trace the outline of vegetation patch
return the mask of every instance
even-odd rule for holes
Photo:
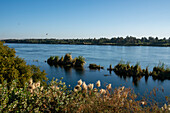
[[[117,75],[130,76],[138,77],[143,76],[149,76],[148,67],[145,69],[141,69],[141,67],[138,62],[135,66],[132,65],[131,67],[129,63],[126,64],[121,62],[119,63],[114,67],[114,71]]]
[[[96,64],[89,64],[89,68],[92,69],[96,69],[101,70],[99,69],[104,69],[104,67]]]
[[[54,65],[55,66],[59,65],[67,67],[83,67],[86,62],[85,63],[85,58],[81,56],[76,57],[73,59],[71,54],[67,53],[64,57],[62,56],[59,60],[59,56],[51,56],[51,57],[47,59],[47,63],[52,66]]]
[[[8,90],[7,85],[7,81],[3,81],[3,82],[0,86],[0,104],[0,112],[55,112],[53,113],[60,112],[67,112],[71,113],[78,112],[120,112],[132,113],[137,112],[148,113],[148,112],[152,113],[159,112],[157,113],[163,112],[168,113],[170,110],[169,100],[168,104],[164,104],[163,108],[158,107],[158,103],[154,102],[150,103],[143,99],[144,100],[136,100],[137,96],[137,95],[132,92],[130,88],[125,88],[124,86],[116,88],[117,89],[112,89],[111,84],[108,84],[105,89],[100,88],[101,84],[100,81],[97,81],[96,84],[97,87],[95,89],[93,83],[86,85],[86,83],[81,80],[78,81],[78,83],[73,90],[66,86],[64,82],[57,80],[59,79],[53,80],[48,84],[49,85],[43,87],[42,85],[40,88],[40,83],[33,83],[31,79],[30,80],[27,84],[26,82],[23,88],[18,88],[15,80],[13,80]]]
[[[4,43],[0,42],[0,84],[3,84],[3,81],[7,80],[8,87],[12,82],[12,81],[16,79],[17,81],[17,87],[23,87],[26,82],[31,78],[33,78],[33,81],[36,82],[40,81],[40,82],[44,84],[46,83],[45,80],[47,80],[45,71],[40,71],[39,67],[37,67],[33,65],[26,65],[26,62],[22,59],[15,55],[15,50],[10,48],[7,46],[6,46],[2,44]]]
[[[162,39],[158,39],[158,37],[141,37],[141,39],[131,36],[128,36],[124,37],[114,37],[110,39],[108,38],[102,38],[98,39],[94,38],[88,39],[21,39],[23,40],[17,39],[11,39],[3,40],[7,43],[22,43],[45,44],[71,44],[88,45],[108,45],[125,46],[170,46],[170,38],[168,39],[164,38]]]
[[[163,80],[167,79],[170,80],[170,68],[164,66],[166,65],[163,63],[159,63],[157,67],[156,65],[153,69],[153,71],[149,74],[152,75],[153,79]]]
[[[122,61],[120,61],[113,69],[113,70],[117,75],[122,76],[127,76],[137,78],[137,77],[140,78],[144,76],[146,77],[151,76],[156,80],[156,79],[161,80],[169,79],[170,81],[170,68],[166,67],[168,68],[165,68],[165,64],[163,63],[159,63],[158,66],[153,67],[153,71],[149,72],[148,69],[148,67],[145,68],[147,69],[141,69],[141,67],[138,62],[135,66],[131,65],[131,67],[129,63],[126,63],[126,64]]]

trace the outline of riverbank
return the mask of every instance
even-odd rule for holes
[[[18,43],[35,44],[61,44],[78,45],[102,45],[119,46],[151,46],[166,47],[170,47],[170,39],[165,39],[167,38],[162,39],[154,38],[155,37],[151,37],[145,38],[147,37],[143,37],[140,39],[135,38],[137,37],[127,36],[126,38],[120,37],[108,39],[109,38],[105,38],[95,39],[97,38],[91,39],[11,39],[1,40],[4,41],[7,43]]]

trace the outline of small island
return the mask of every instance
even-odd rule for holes
[[[76,57],[73,59],[71,54],[69,53],[67,53],[63,58],[63,55],[60,59],[59,56],[51,56],[51,57],[47,59],[47,63],[51,66],[54,66],[52,65],[57,66],[58,65],[66,67],[83,67],[86,62],[85,63],[85,58],[81,56]]]
[[[163,63],[159,63],[158,66],[153,67],[153,71],[149,72],[148,69],[148,67],[145,68],[147,69],[141,69],[141,67],[138,62],[135,66],[131,65],[131,67],[129,63],[126,64],[122,62],[119,63],[113,68],[107,70],[113,70],[117,75],[122,76],[129,76],[129,77],[131,76],[137,78],[137,77],[142,78],[140,77],[146,76],[144,77],[152,76],[154,80],[159,79],[157,80],[162,80],[162,81],[167,79],[170,80],[170,68],[166,67],[168,68],[165,68],[165,64]]]
[[[91,69],[95,69],[96,71],[96,69],[101,70],[99,69],[104,69],[104,67],[96,64],[89,64],[89,68]]]

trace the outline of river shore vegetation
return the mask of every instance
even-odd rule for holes
[[[41,70],[37,67],[33,65],[26,65],[26,61],[25,63],[24,59],[20,58],[14,54],[16,53],[14,49],[12,49],[7,46],[3,45],[2,41],[1,43],[0,41],[0,84],[3,84],[3,81],[6,80],[9,85],[11,84],[13,80],[17,79],[17,87],[21,87],[24,86],[25,83],[28,82],[29,79],[32,78],[34,82],[41,82],[41,84],[46,84],[45,80],[46,81],[47,80],[45,71],[39,71]]]
[[[125,88],[124,86],[113,89],[112,84],[108,84],[105,88],[101,88],[102,84],[99,79],[95,84],[93,83],[87,84],[80,79],[77,84],[74,88],[66,85],[62,80],[54,79],[49,83],[45,84],[46,79],[47,81],[46,75],[44,71],[40,71],[39,67],[27,65],[25,61],[15,55],[15,50],[8,47],[4,45],[0,42],[0,98],[0,113],[9,112],[21,112],[19,113],[28,112],[32,113],[37,112],[47,112],[51,113],[66,112],[70,113],[75,112],[123,112],[130,113],[137,112],[146,113],[151,112],[155,113],[156,112],[160,113],[163,112],[168,113],[170,110],[170,101],[169,97],[166,97],[166,103],[160,107],[158,103],[153,100],[152,102],[148,101],[145,97],[141,100],[136,100],[137,96],[130,88]]]
[[[163,38],[164,39],[160,39],[157,37],[141,37],[140,39],[132,36],[128,36],[124,37],[115,37],[110,39],[106,38],[102,38],[98,39],[94,38],[84,39],[54,39],[11,39],[1,40],[4,41],[7,43],[21,43],[38,44],[71,44],[88,45],[108,45],[125,46],[162,46],[169,47],[170,45],[170,37],[169,39]]]

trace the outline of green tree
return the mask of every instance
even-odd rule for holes
[[[26,65],[26,62],[22,59],[15,55],[15,50],[10,48],[9,47],[4,45],[3,42],[0,42],[0,84],[2,84],[4,80],[7,80],[8,85],[12,84],[11,83],[14,79],[18,80],[17,82],[17,86],[19,87],[23,87],[26,81],[27,83],[31,77],[32,79],[33,77],[33,81],[35,82],[39,81],[44,82],[42,81],[47,80],[45,71],[41,72],[39,68],[35,66]]]

